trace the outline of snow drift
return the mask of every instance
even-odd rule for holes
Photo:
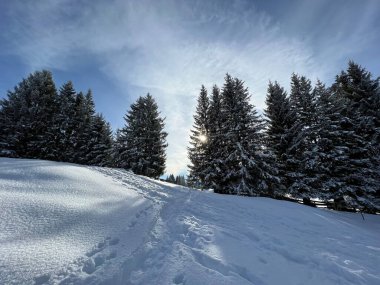
[[[125,170],[79,166],[72,164],[33,160],[11,159],[0,158],[0,284],[380,284],[380,217],[367,215],[364,222],[359,214],[337,212],[263,198],[251,198],[219,195],[172,185],[137,176]]]

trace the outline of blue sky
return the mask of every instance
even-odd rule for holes
[[[76,0],[34,1],[16,1],[0,1],[0,97],[4,97],[19,81],[33,71],[45,68],[52,71],[58,88],[65,81],[72,80],[77,91],[92,88],[97,110],[102,113],[115,129],[123,126],[123,117],[132,102],[139,96],[150,92],[157,100],[162,113],[166,118],[166,129],[169,133],[167,172],[184,173],[188,162],[186,150],[196,101],[201,84],[209,88],[215,83],[221,86],[226,72],[245,80],[252,95],[252,103],[263,110],[268,80],[277,80],[288,90],[291,72],[304,74],[314,81],[318,78],[329,84],[351,59],[361,64],[376,76],[380,75],[379,49],[380,45],[380,1],[359,0],[249,1],[242,0],[216,1],[137,0],[81,1]]]

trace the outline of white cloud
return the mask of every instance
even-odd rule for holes
[[[357,30],[349,42],[356,45],[341,47],[342,37],[338,35],[318,53],[308,40],[284,34],[282,23],[276,22],[269,15],[259,11],[247,1],[169,1],[108,1],[77,5],[75,0],[24,2],[20,5],[14,5],[12,12],[16,20],[8,37],[14,44],[14,52],[34,69],[43,67],[65,69],[75,68],[81,55],[92,56],[100,63],[99,69],[118,85],[133,85],[143,92],[149,91],[156,97],[166,121],[169,145],[167,171],[177,173],[186,168],[187,160],[186,148],[198,91],[202,83],[209,87],[216,83],[221,85],[226,72],[245,80],[253,95],[253,102],[258,108],[263,109],[268,79],[277,80],[287,88],[291,72],[304,73],[314,80],[318,76],[322,79],[331,74],[332,70],[343,53],[347,54],[358,46],[357,40],[362,38],[364,29],[371,23],[368,19]],[[373,19],[374,14],[368,11],[368,15]]]

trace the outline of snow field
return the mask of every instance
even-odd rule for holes
[[[380,284],[380,216],[365,215],[365,222],[359,214],[336,212],[278,200],[220,195],[190,189],[137,176],[124,170],[80,166],[69,164],[34,160],[0,159],[0,284],[217,284]]]
[[[64,280],[84,280],[94,271],[94,264],[97,271],[120,255],[130,254],[140,241],[140,236],[147,230],[146,217],[140,213],[148,215],[152,210],[151,200],[144,199],[135,191],[126,191],[125,187],[115,182],[110,178],[86,167],[60,163],[32,160],[0,159],[0,284],[44,284],[48,279],[50,283],[58,283]],[[134,234],[133,224],[139,229],[139,235]],[[141,221],[137,227],[137,220]]]

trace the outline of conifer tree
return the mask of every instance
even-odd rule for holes
[[[111,166],[112,138],[112,132],[109,123],[106,122],[104,118],[101,114],[96,114],[93,119],[91,123],[91,136],[89,142],[89,151],[86,157],[87,164],[91,165],[104,166]]]
[[[173,183],[173,184],[176,183],[176,180],[173,174],[170,174],[168,177],[167,175],[166,182]]]
[[[149,93],[144,97],[140,97],[135,103],[131,105],[131,109],[124,118],[126,122],[125,127],[121,130],[119,140],[123,144],[120,156],[121,165],[125,168],[130,168],[134,173],[156,178],[164,173],[166,157],[165,150],[167,146],[166,139],[167,134],[164,130],[164,119],[160,117],[160,113],[158,110],[158,105]]]
[[[344,106],[344,102],[332,94],[330,90],[326,88],[321,82],[318,82],[315,88],[317,99],[318,139],[313,149],[309,150],[305,153],[308,176],[306,183],[317,190],[314,194],[315,197],[327,200],[341,197],[340,192],[346,188],[346,177],[351,171],[351,165],[349,157],[350,148],[352,145],[352,140],[354,133],[346,118],[342,113]]]
[[[282,87],[276,82],[269,82],[267,93],[266,102],[267,107],[264,111],[266,118],[267,125],[266,132],[266,144],[268,149],[271,150],[274,155],[279,173],[278,174],[281,184],[277,186],[279,191],[274,195],[283,195],[287,187],[290,186],[286,176],[287,170],[287,165],[286,163],[288,158],[287,153],[293,139],[291,130],[295,123],[295,118],[294,113],[291,108],[289,99],[283,87]]]
[[[139,97],[135,103],[131,104],[130,109],[124,117],[125,122],[126,122],[124,127],[118,131],[117,138],[116,137],[117,144],[117,148],[116,159],[118,162],[120,168],[130,169],[137,164],[140,158],[144,155],[142,152],[144,149],[141,150],[143,137],[144,120],[143,108],[144,102],[143,97]]]
[[[90,142],[92,134],[92,122],[94,118],[95,112],[95,106],[94,104],[91,90],[88,90],[85,96],[81,91],[77,96],[75,114],[75,119],[74,121],[76,126],[73,139],[75,151],[74,163],[88,164],[87,156],[91,150],[90,147]]]
[[[295,115],[302,125],[304,129],[311,127],[315,122],[316,99],[312,90],[311,81],[304,76],[300,76],[295,74],[293,74],[291,78],[291,86],[290,101],[292,106],[296,111]]]
[[[186,181],[184,176],[182,175],[178,175],[177,177],[176,175],[175,182],[177,185],[186,186]]]
[[[207,153],[206,165],[205,174],[205,187],[209,188],[213,188],[215,192],[218,192],[220,188],[221,174],[220,170],[222,166],[222,161],[218,155],[218,149],[223,146],[223,141],[221,140],[222,134],[222,129],[221,106],[221,100],[220,89],[214,84],[208,111],[208,118],[209,122]]]
[[[188,149],[188,156],[190,160],[191,164],[189,166],[190,171],[189,178],[192,182],[192,185],[196,187],[204,187],[205,179],[205,173],[207,166],[207,161],[208,157],[207,153],[209,134],[209,121],[208,117],[209,101],[206,88],[202,85],[200,93],[197,101],[198,101],[195,115],[194,116],[194,124],[192,130],[191,129],[190,144],[191,145]]]
[[[313,93],[310,80],[303,76],[293,74],[291,78],[291,86],[290,101],[292,110],[295,117],[295,121],[288,134],[292,139],[291,146],[288,150],[287,155],[287,176],[289,183],[289,191],[294,197],[309,198],[314,195],[313,194],[314,189],[304,183],[304,179],[308,176],[305,164],[305,152],[311,149],[316,141],[316,119],[315,115],[316,105],[316,100]]]
[[[217,153],[223,163],[221,165],[221,180],[219,192],[232,194],[245,195],[258,195],[267,192],[269,187],[270,182],[276,180],[275,173],[268,161],[268,157],[263,148],[263,122],[250,102],[250,96],[247,89],[242,81],[227,74],[222,92],[221,118],[222,120],[221,135],[221,139],[224,143]]]
[[[340,125],[342,118],[340,111],[341,110],[339,102],[332,97],[330,91],[322,82],[318,81],[313,91],[314,96],[317,99],[316,104],[315,115],[317,123],[307,131],[314,133],[316,139],[314,143],[308,145],[303,154],[303,175],[300,179],[299,184],[303,185],[306,189],[313,189],[307,193],[313,198],[330,199],[330,193],[339,187],[339,177],[342,167],[345,163],[346,149],[342,143],[342,138],[346,135]]]
[[[57,144],[57,148],[59,153],[58,159],[62,161],[72,162],[75,157],[76,157],[73,142],[73,137],[75,130],[76,126],[75,117],[75,112],[76,92],[71,81],[67,81],[60,89],[58,100],[60,108],[57,117],[57,122],[59,126],[59,135]]]

